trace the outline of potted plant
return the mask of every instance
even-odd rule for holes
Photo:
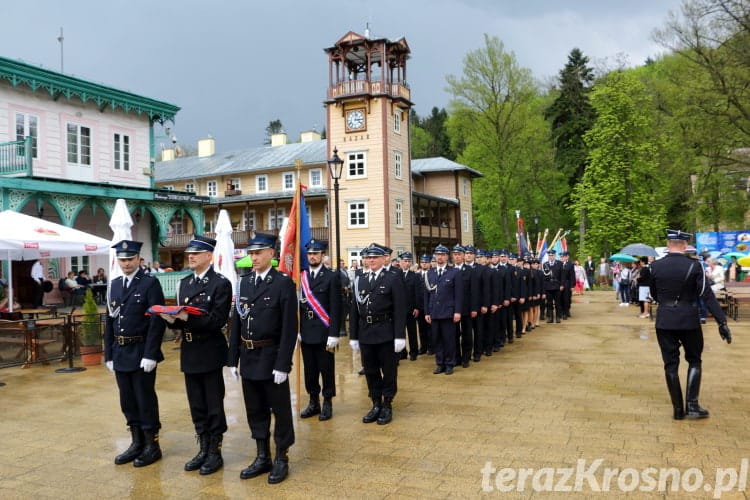
[[[78,326],[78,330],[82,362],[84,366],[92,366],[101,364],[102,343],[102,339],[98,309],[91,289],[87,289],[85,295],[82,308],[83,314],[81,322]]]

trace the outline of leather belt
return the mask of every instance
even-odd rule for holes
[[[115,341],[119,346],[127,345],[133,343],[139,343],[144,341],[144,336],[115,336]]]
[[[246,339],[241,337],[240,339],[248,350],[253,350],[257,348],[275,345],[277,345],[276,340],[272,339],[252,340]]]
[[[363,318],[367,324],[373,324],[387,321],[393,318],[390,313],[382,313],[380,314],[367,315]]]
[[[183,331],[182,336],[183,340],[187,342],[191,342],[200,340],[204,340],[212,335],[213,334],[195,334],[191,332],[187,331]]]

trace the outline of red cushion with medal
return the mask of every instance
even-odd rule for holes
[[[190,306],[178,306],[154,305],[148,309],[146,315],[154,315],[161,314],[176,315],[183,311],[189,314],[194,315],[203,315],[207,313],[205,310],[196,307]]]

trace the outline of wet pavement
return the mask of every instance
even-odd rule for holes
[[[427,356],[401,362],[393,422],[385,426],[360,422],[369,407],[366,385],[344,337],[337,359],[337,392],[333,420],[295,419],[296,443],[290,450],[290,476],[280,485],[267,485],[266,476],[240,481],[239,472],[253,460],[256,451],[247,426],[240,384],[225,374],[227,389],[225,402],[229,425],[223,446],[224,469],[208,477],[183,471],[183,465],[197,450],[176,349],[172,343],[164,343],[165,362],[159,365],[157,379],[162,424],[161,443],[165,458],[149,467],[115,466],[112,458],[129,445],[114,378],[102,365],[77,373],[55,373],[58,363],[0,370],[0,411],[0,498],[445,498],[470,498],[503,494],[511,498],[606,497],[718,497],[716,483],[728,490],[720,498],[746,498],[750,446],[748,390],[750,320],[729,321],[736,341],[729,347],[722,342],[711,319],[705,329],[704,372],[700,403],[712,412],[709,419],[674,421],[652,322],[638,317],[638,307],[619,307],[612,292],[594,292],[574,298],[573,318],[559,324],[545,325],[467,369],[457,367],[453,376],[433,375],[434,358]],[[658,484],[659,475],[678,474],[677,491],[665,491],[672,483]],[[680,368],[684,386],[686,367],[683,361]]]

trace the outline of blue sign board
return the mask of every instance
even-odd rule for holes
[[[750,229],[743,231],[704,232],[696,233],[696,248],[698,252],[709,251],[707,252],[717,251],[723,254],[731,252],[738,252],[746,255],[750,255]]]

